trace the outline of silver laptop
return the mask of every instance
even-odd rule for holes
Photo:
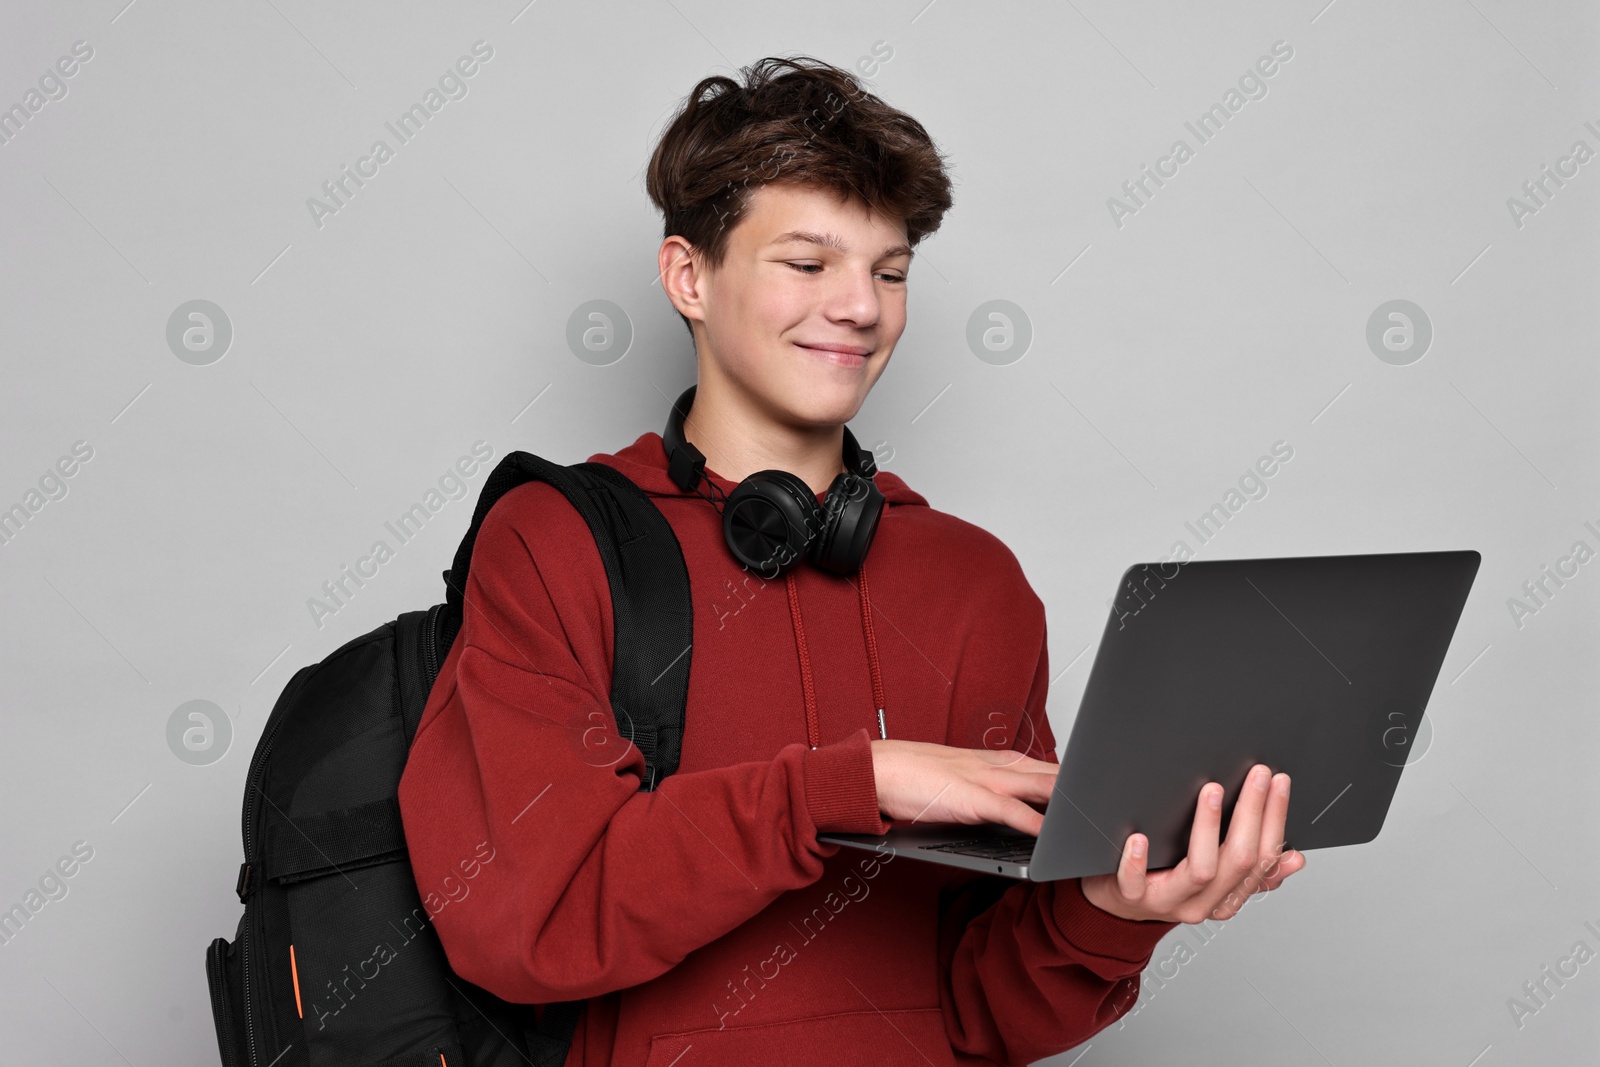
[[[1125,838],[1137,830],[1149,838],[1148,870],[1173,867],[1185,857],[1199,791],[1208,780],[1223,784],[1222,834],[1250,767],[1259,762],[1293,779],[1285,848],[1304,850],[1370,842],[1384,823],[1479,564],[1478,551],[1449,551],[1136,564],[1122,575],[1037,838],[997,825],[898,825],[886,835],[821,834],[824,841],[1027,880],[1048,881],[1117,871]]]

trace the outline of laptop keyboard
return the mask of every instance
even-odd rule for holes
[[[1030,860],[1034,849],[1035,839],[1009,836],[997,836],[952,842],[936,845],[919,846],[920,850],[942,852],[1015,863],[1025,863]]]

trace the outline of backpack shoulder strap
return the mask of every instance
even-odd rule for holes
[[[598,462],[563,467],[521,450],[505,455],[485,482],[469,528],[444,579],[448,589],[440,627],[446,649],[459,629],[473,548],[483,520],[498,498],[524,482],[538,478],[558,488],[589,525],[606,571],[613,605],[614,653],[611,701],[621,734],[638,746],[647,762],[640,789],[647,792],[677,770],[684,727],[693,630],[689,580],[680,545],[669,523],[646,494],[621,472]],[[524,1020],[523,1035],[534,1067],[556,1067],[565,1061],[584,1001],[546,1004],[536,1021]]]
[[[677,769],[683,735],[693,631],[688,574],[679,542],[669,523],[646,494],[620,471],[596,461],[564,467],[522,450],[506,454],[485,481],[470,526],[457,551],[452,568],[444,573],[447,590],[445,633],[452,637],[460,626],[466,580],[479,527],[496,501],[514,487],[535,478],[557,487],[589,525],[608,577],[613,609],[615,651],[610,699],[620,732],[641,750],[647,764],[640,790],[651,790]]]

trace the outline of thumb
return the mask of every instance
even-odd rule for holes
[[[1124,898],[1132,903],[1143,899],[1147,885],[1147,862],[1148,840],[1143,834],[1132,834],[1127,838],[1117,873],[1118,888]]]

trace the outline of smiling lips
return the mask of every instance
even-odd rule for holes
[[[811,345],[797,343],[797,346],[833,364],[848,368],[862,367],[870,350],[862,346],[844,344],[826,343]]]

